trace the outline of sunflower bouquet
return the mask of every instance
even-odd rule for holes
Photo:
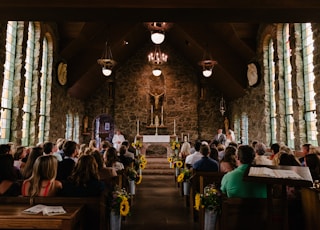
[[[133,148],[138,149],[138,150],[142,148],[143,145],[141,141],[137,140],[131,144]]]
[[[189,180],[191,176],[191,171],[188,169],[183,169],[180,173],[178,177],[177,176],[177,181],[178,183],[183,182],[189,181]]]
[[[209,184],[204,188],[204,192],[203,194],[197,193],[195,197],[195,204],[194,208],[197,210],[200,210],[200,207],[203,208],[210,210],[213,210],[219,213],[221,211],[221,207],[222,197],[221,193],[216,187],[214,184]]]
[[[181,145],[180,144],[179,142],[175,140],[176,141],[172,141],[171,144],[171,148],[173,151],[178,150],[179,150]]]
[[[122,189],[117,189],[112,192],[111,203],[111,210],[116,213],[115,214],[123,216],[127,216],[130,212],[130,207],[128,199],[129,199],[129,195],[124,188]]]

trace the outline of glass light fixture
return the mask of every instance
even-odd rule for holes
[[[98,64],[100,64],[102,67],[102,71],[103,75],[108,76],[110,76],[112,74],[112,70],[115,65],[116,65],[116,61],[113,60],[111,49],[107,42],[106,41],[106,45],[105,50],[101,58],[97,60]]]
[[[165,37],[164,32],[162,31],[152,31],[151,34],[151,39],[153,43],[158,45],[162,43],[164,41]]]
[[[201,67],[202,65],[202,73],[204,77],[210,77],[212,74],[213,68],[217,63],[218,65],[217,61],[213,60],[207,50],[205,50],[203,57],[203,59],[198,63]]]
[[[149,63],[153,65],[153,70],[152,72],[154,76],[160,76],[162,72],[161,71],[160,66],[167,62],[168,57],[169,56],[162,52],[159,45],[156,45],[154,51],[149,53],[148,58]]]

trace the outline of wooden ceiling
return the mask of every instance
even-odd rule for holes
[[[173,26],[166,34],[166,42],[171,45],[199,69],[199,77],[201,77],[200,68],[197,64],[203,54],[205,49],[209,49],[212,56],[219,63],[214,70],[214,76],[204,80],[213,87],[220,90],[230,100],[242,96],[247,88],[246,71],[248,62],[256,60],[257,36],[260,25],[264,23],[283,22],[316,22],[320,20],[320,0],[259,0],[245,0],[241,1],[235,0],[224,1],[210,0],[157,0],[153,1],[145,0],[136,1],[128,0],[117,1],[97,0],[57,0],[53,1],[35,0],[11,0],[0,3],[0,20],[29,20],[52,21],[57,23],[59,35],[59,56],[68,62],[68,90],[71,95],[83,99],[88,97],[106,80],[102,76],[97,60],[101,55],[106,39],[111,45],[112,52],[119,65],[132,56],[139,49],[150,41],[150,33],[143,23],[151,21],[163,21],[172,22]],[[124,41],[128,41],[128,45],[124,45]]]

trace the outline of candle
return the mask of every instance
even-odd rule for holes
[[[176,122],[174,118],[174,136],[176,133],[176,128],[175,130],[176,126]]]
[[[153,125],[153,105],[151,105],[151,125]]]
[[[137,135],[139,135],[139,118],[137,121]]]
[[[153,105],[151,105],[151,114],[153,114]]]
[[[161,113],[163,116],[163,106],[161,106]]]
[[[190,136],[188,132],[188,143],[190,140]]]
[[[181,133],[181,143],[183,140],[183,133]]]

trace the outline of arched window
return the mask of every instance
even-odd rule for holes
[[[79,115],[77,114],[75,114],[73,124],[73,140],[78,143],[79,143],[79,132],[80,128],[79,119]]]
[[[242,113],[241,118],[241,131],[242,143],[247,145],[249,143],[248,132],[248,115],[246,113]]]
[[[292,74],[291,76],[292,69],[290,61],[291,57],[291,52],[289,36],[290,36],[289,31],[289,24],[284,24],[282,31],[282,53],[281,58],[282,56],[283,69],[284,85],[283,89],[284,91],[285,109],[284,107],[285,115],[285,121],[287,145],[291,148],[294,148],[294,127],[293,110],[292,87]]]
[[[72,136],[73,132],[73,117],[71,113],[67,113],[69,114],[66,114],[66,124],[65,139],[70,140],[74,139],[73,138]]]
[[[304,109],[305,131],[305,143],[309,143],[316,146],[318,145],[317,137],[317,133],[316,122],[317,124],[316,115],[316,108],[315,97],[314,84],[315,76],[313,70],[314,70],[313,59],[314,44],[312,28],[311,23],[305,23],[301,24],[295,24],[295,27],[298,32],[297,35],[301,35],[301,39],[298,39],[297,40],[297,48],[302,47],[302,72],[301,76],[303,77],[303,93],[301,93],[304,99]],[[301,44],[298,43],[301,40]]]
[[[52,78],[51,74],[53,58],[53,49],[51,36],[47,34],[44,38],[42,45],[43,49],[42,54],[42,63],[40,83],[41,88],[40,91],[40,104],[39,125],[39,129],[38,138],[41,143],[49,138],[49,127],[50,115],[51,93]]]
[[[241,135],[241,124],[240,119],[237,114],[236,116],[235,114],[234,119],[234,132],[237,144],[238,143],[242,143],[241,140],[242,142]]]
[[[23,114],[22,135],[22,145],[29,145],[30,131],[31,108],[32,98],[33,79],[34,63],[35,41],[35,28],[34,23],[30,22],[28,28],[28,35],[26,52],[25,67],[25,84],[24,89],[25,97],[24,95]]]
[[[269,143],[271,144],[276,142],[277,140],[276,136],[277,134],[276,110],[275,91],[275,74],[274,51],[274,43],[272,39],[268,36],[265,40],[264,51],[264,59],[263,59],[265,82],[265,101],[266,115],[270,118],[266,120],[266,136],[267,142],[265,143]]]
[[[17,27],[18,23],[11,21],[7,23],[6,42],[6,56],[4,68],[4,76],[2,89],[1,104],[1,124],[0,142],[5,143],[9,142],[10,136],[12,105],[13,91],[15,68],[15,63],[17,40]]]

